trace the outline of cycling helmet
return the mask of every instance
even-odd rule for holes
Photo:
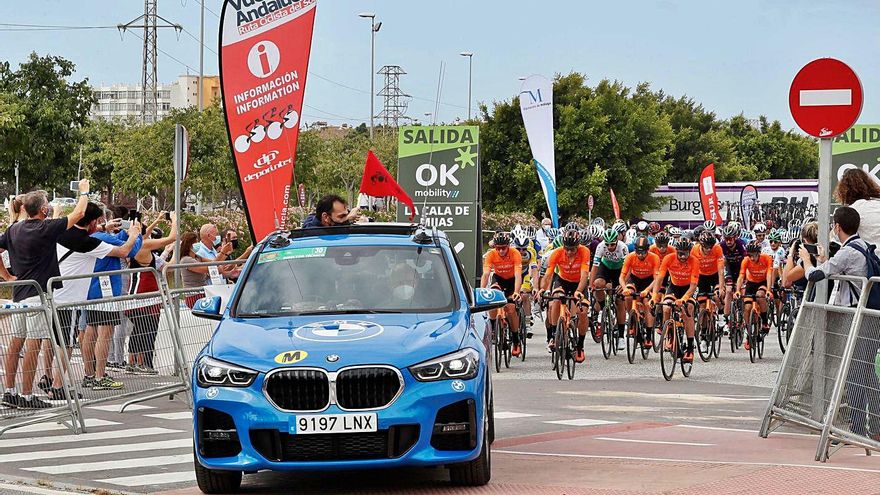
[[[638,234],[636,230],[632,228],[628,229],[630,230],[627,230],[624,238],[624,242],[629,245],[634,243]]]
[[[682,230],[677,227],[672,226],[669,230],[669,234],[673,237],[677,237],[682,235]]]
[[[640,233],[646,232],[647,231],[649,226],[647,222],[645,221],[639,221],[636,225],[636,230]]]
[[[651,235],[655,235],[661,231],[661,227],[659,223],[657,222],[650,222],[648,227],[648,231]]]
[[[512,237],[517,237],[520,232],[525,233],[524,229],[523,228],[520,224],[516,224],[512,230],[511,228],[511,233]]]
[[[768,238],[770,242],[782,242],[782,235],[780,231],[778,230],[774,230],[769,233]]]
[[[603,235],[603,241],[607,244],[615,244],[618,240],[619,235],[617,231],[613,229],[607,229]]]
[[[692,244],[687,239],[683,239],[678,241],[675,245],[675,250],[679,253],[685,252],[689,254],[692,248]]]
[[[592,224],[588,229],[590,233],[592,238],[595,239],[601,237],[604,232],[604,230],[600,225],[596,224]]]
[[[763,225],[765,224],[759,222],[758,224],[757,222],[753,228],[753,232],[757,234],[758,233],[766,233],[767,229],[766,225]]]
[[[555,236],[553,241],[552,244],[552,249],[556,249],[562,246],[563,243],[561,235],[556,235],[558,236]]]
[[[794,238],[795,238],[792,232],[790,231],[782,231],[781,234],[781,239],[783,243],[787,245],[787,244],[791,243]]]
[[[618,220],[613,224],[612,228],[620,234],[622,234],[627,231],[628,227],[627,227],[626,223],[621,220]]]
[[[702,227],[703,225],[704,230],[710,231],[714,231],[715,230],[717,226],[715,222],[711,220],[707,220],[703,223]]]
[[[738,237],[740,234],[740,229],[739,225],[734,222],[729,223],[724,229],[723,233],[725,237]]]
[[[550,227],[552,228],[547,229],[546,234],[548,239],[555,239],[560,233],[559,229]]]
[[[698,240],[701,245],[707,249],[711,249],[716,243],[716,239],[712,232],[708,231],[709,230],[704,230],[700,235]]]
[[[761,249],[761,244],[756,241],[752,240],[747,244],[746,249],[747,253],[750,254],[760,253],[762,248]]]
[[[648,252],[650,246],[650,242],[648,241],[647,237],[643,236],[639,236],[635,242],[635,252],[639,254],[643,254]]]
[[[670,240],[669,235],[665,232],[660,231],[655,237],[654,240],[656,245],[660,247],[664,247],[668,246]]]
[[[527,236],[523,235],[518,235],[513,238],[513,243],[516,248],[521,250],[527,248],[531,245],[531,241]]]
[[[697,239],[698,239],[701,234],[705,230],[702,224],[701,224],[692,230],[692,238]]]
[[[605,226],[605,220],[601,217],[597,217],[591,221],[592,225],[599,225],[603,230]]]
[[[672,224],[666,224],[663,229],[665,232],[670,233],[671,231],[674,227]]]
[[[753,233],[747,230],[743,230],[741,234],[741,239],[742,239],[747,242],[748,242],[754,239]]]
[[[530,239],[529,239],[527,231],[518,224],[517,224],[511,233],[513,238],[514,243],[517,248],[524,248],[528,246]]]
[[[579,230],[571,228],[567,228],[562,235],[562,240],[563,246],[568,248],[575,247],[579,246],[580,237]]]
[[[738,230],[742,228],[739,222],[735,221],[732,221],[728,223],[727,227],[730,227],[738,229]]]
[[[580,228],[579,225],[575,222],[570,222],[565,225],[565,226],[563,230],[566,231],[572,230],[580,232]]]
[[[765,223],[765,225],[768,229],[772,229],[775,225],[775,223],[771,220],[768,219]]]
[[[509,246],[511,243],[511,235],[507,232],[496,232],[493,238],[493,245],[497,247],[498,246]]]
[[[588,245],[597,237],[593,233],[592,228],[585,228],[580,230],[580,241],[582,245]]]

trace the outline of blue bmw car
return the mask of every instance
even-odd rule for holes
[[[240,486],[243,474],[262,470],[299,471],[366,469],[412,466],[447,466],[454,484],[484,485],[491,477],[491,447],[494,431],[489,335],[485,320],[475,314],[504,306],[506,300],[500,291],[471,288],[457,256],[443,233],[405,224],[372,224],[341,227],[296,230],[272,234],[254,250],[228,302],[215,297],[198,300],[192,314],[220,322],[193,367],[195,470],[199,487],[205,493],[235,492]]]

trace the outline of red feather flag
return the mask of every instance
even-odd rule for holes
[[[410,221],[415,217],[415,209],[413,201],[410,197],[399,185],[371,150],[369,151],[367,157],[361,184],[360,188],[360,192],[370,196],[379,197],[391,196],[396,198],[403,203],[409,206],[411,212]]]
[[[612,206],[614,211],[615,219],[620,219],[620,210],[618,202],[615,194],[613,190],[613,189],[610,188],[610,195],[612,203]]]

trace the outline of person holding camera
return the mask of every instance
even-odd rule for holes
[[[56,249],[56,243],[60,236],[84,217],[88,202],[89,181],[84,179],[78,182],[79,199],[72,213],[66,217],[49,220],[50,207],[46,191],[34,191],[23,196],[22,205],[28,216],[27,220],[16,223],[0,236],[0,250],[9,252],[10,263],[16,276],[12,276],[0,262],[0,277],[7,281],[22,280],[35,280],[43,292],[47,290],[48,279],[60,275]],[[42,341],[50,338],[47,322],[43,319],[43,314],[28,314],[25,325],[15,329],[15,333],[6,349],[4,364],[4,393],[1,401],[6,406],[27,409],[50,408],[51,404],[34,396],[33,388]],[[13,302],[37,306],[42,304],[39,292],[31,285],[21,285],[13,288]],[[22,366],[22,395],[18,394],[15,383],[22,346],[25,350]]]

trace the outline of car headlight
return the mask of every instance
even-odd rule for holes
[[[474,349],[470,348],[467,348],[421,363],[411,366],[409,370],[417,380],[423,382],[440,380],[457,379],[465,380],[474,378],[477,374],[479,369],[479,353]]]
[[[198,362],[197,369],[197,382],[199,386],[205,388],[215,386],[242,387],[247,387],[251,385],[257,376],[258,372],[208,357],[204,357]]]

